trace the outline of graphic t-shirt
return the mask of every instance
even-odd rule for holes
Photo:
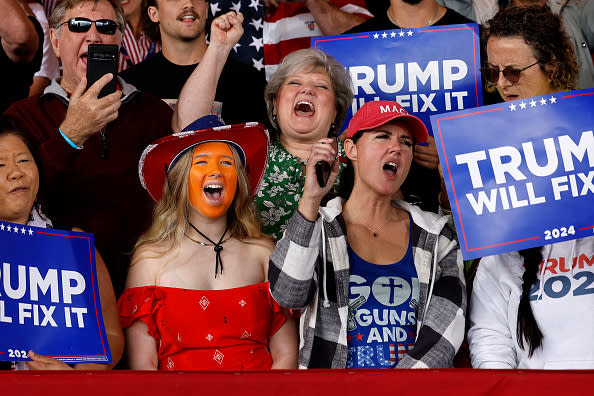
[[[416,336],[416,321],[419,296],[419,283],[413,260],[410,240],[406,255],[400,261],[389,265],[378,265],[364,261],[348,246],[350,269],[349,295],[350,301],[347,332],[348,358],[346,368],[394,368],[402,356],[412,349]]]

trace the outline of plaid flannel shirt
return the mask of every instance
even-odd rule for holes
[[[288,308],[303,309],[300,324],[300,343],[299,368],[345,368],[347,357],[347,323],[349,303],[349,262],[341,198],[336,198],[320,209],[320,216],[316,222],[310,222],[297,211],[291,219],[283,237],[278,243],[270,259],[269,274],[271,294],[280,305]],[[452,230],[447,224],[447,217],[423,211],[416,207],[401,201],[396,201],[395,205],[410,213],[412,218],[411,228],[414,261],[420,284],[420,298],[417,316],[417,335],[413,350],[404,355],[398,364],[397,368],[435,368],[452,367],[454,357],[464,337],[466,301],[466,291],[463,272],[463,261]]]

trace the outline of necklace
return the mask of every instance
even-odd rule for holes
[[[375,229],[375,230],[366,224],[364,223],[360,223],[350,222],[353,224],[363,226],[369,230],[371,232],[373,237],[378,237],[379,233],[387,224],[391,222],[393,215],[391,214],[388,218],[382,225]]]
[[[214,246],[214,244],[212,243],[208,243],[200,241],[197,240],[193,238],[186,234],[185,235],[186,237],[193,242],[194,242],[202,246]],[[230,235],[229,237],[228,237],[224,240],[220,242],[221,245],[231,239]]]
[[[189,239],[203,246],[213,246],[216,254],[215,265],[215,279],[219,271],[220,266],[220,274],[224,273],[223,272],[223,265],[222,260],[220,254],[223,249],[222,244],[229,240],[230,237],[225,240],[223,240],[227,232],[228,228],[228,223],[218,243],[215,242],[201,232],[190,222],[188,222],[191,227],[199,234],[211,243],[209,244],[195,240],[186,235]]]
[[[435,13],[427,22],[427,23],[422,26],[418,26],[420,27],[431,26],[432,24],[436,19],[440,13],[441,9],[442,8],[438,5]],[[407,28],[397,23],[397,21],[391,16],[390,12],[391,8],[390,6],[386,12],[388,18],[394,25],[399,27],[402,28]]]

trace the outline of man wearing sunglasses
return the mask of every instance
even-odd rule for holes
[[[137,238],[149,224],[153,205],[151,200],[142,188],[137,176],[137,169],[140,156],[145,147],[158,138],[170,133],[171,109],[160,100],[137,89],[118,77],[117,91],[99,99],[97,97],[102,88],[116,76],[105,74],[87,90],[86,85],[87,54],[89,44],[111,44],[120,45],[124,23],[123,11],[119,0],[61,0],[50,17],[50,38],[53,48],[63,67],[63,77],[53,80],[42,94],[14,103],[6,112],[19,119],[21,126],[39,146],[41,171],[45,179],[44,192],[44,210],[56,224],[66,227],[78,226],[95,234],[95,242],[107,265],[117,294],[122,291],[129,262],[129,255]]]
[[[208,47],[206,37],[209,2],[205,0],[187,0],[181,1],[159,0],[147,0],[143,9],[149,19],[152,38],[160,42],[162,51],[123,72],[122,76],[128,81],[142,90],[161,98],[171,105],[176,103],[183,86],[205,54]],[[223,118],[226,124],[234,124],[248,121],[259,121],[265,123],[267,119],[264,98],[265,79],[263,73],[258,73],[255,69],[229,57],[224,66],[216,90],[213,112]]]

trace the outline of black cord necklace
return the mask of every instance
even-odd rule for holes
[[[188,222],[191,227],[199,234],[211,243],[216,253],[215,274],[215,279],[219,271],[219,265],[220,267],[220,274],[224,273],[223,272],[223,266],[221,257],[220,253],[223,249],[222,244],[228,240],[223,240],[227,232],[228,228],[228,223],[224,232],[220,238],[218,243],[216,243],[197,229],[191,222]],[[194,240],[188,237],[190,239],[204,246],[205,244]]]

